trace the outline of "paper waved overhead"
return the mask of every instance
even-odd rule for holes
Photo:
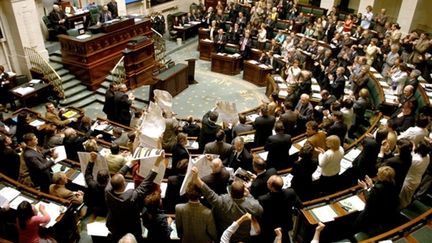
[[[133,156],[132,155],[133,160],[142,159],[149,157],[161,156],[159,155],[164,151],[163,149],[159,149],[143,147],[140,146],[135,149]]]
[[[162,110],[172,112],[172,96],[168,91],[156,89],[156,90],[153,91],[154,95],[155,102],[157,103]]]
[[[211,164],[211,160],[207,159],[205,155],[201,155],[195,159],[193,159],[189,158],[189,162],[186,174],[180,189],[180,195],[184,195],[186,191],[186,189],[189,183],[192,179],[192,171],[191,171],[194,166],[197,167],[200,178],[204,177],[212,173],[212,170],[210,166]],[[219,156],[215,155],[211,157],[213,158],[217,158]]]
[[[218,101],[216,105],[216,110],[219,114],[219,118],[221,121],[234,124],[237,123],[238,119],[238,112],[236,106],[237,105],[233,102],[225,101]]]
[[[139,175],[145,178],[150,172],[154,166],[155,163],[159,156],[150,156],[139,160],[141,161],[140,162]],[[153,182],[160,185],[164,176],[166,168],[165,163],[161,162],[157,170],[157,175]]]
[[[145,114],[140,127],[139,141],[141,146],[144,147],[157,148],[159,144],[159,140],[162,136],[165,130],[165,120],[162,115],[162,111],[160,107],[154,103],[150,101],[147,114]]]
[[[103,170],[108,170],[108,167],[106,159],[102,155],[98,154],[97,160],[93,163],[95,163],[93,169],[93,178],[97,178],[97,175],[98,171]],[[91,158],[90,153],[88,152],[78,152],[78,155],[80,163],[81,171],[84,173],[86,169]]]

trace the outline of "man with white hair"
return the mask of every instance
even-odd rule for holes
[[[114,100],[115,119],[114,121],[129,127],[131,119],[132,115],[131,116],[130,108],[135,97],[134,97],[132,93],[129,94],[125,93],[129,90],[125,84],[120,84],[116,93],[115,91]]]
[[[67,32],[66,32],[68,28],[67,25],[67,17],[63,10],[61,9],[59,5],[54,4],[53,6],[53,10],[50,13],[48,17],[53,26],[53,27],[57,33],[58,34],[67,34]]]
[[[294,111],[298,116],[297,124],[297,128],[301,131],[304,131],[306,122],[313,120],[313,107],[311,103],[310,102],[310,96],[307,94],[303,94],[300,96],[300,100],[296,106]]]

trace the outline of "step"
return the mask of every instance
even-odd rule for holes
[[[81,85],[83,86],[85,86],[80,83],[82,82],[76,79],[73,79],[66,82],[63,82],[63,86],[62,84],[64,90],[67,90]]]
[[[69,88],[70,89],[65,89],[65,96],[68,97],[72,97],[76,95],[81,95],[81,93],[86,91],[88,90],[86,86],[84,85],[77,85],[77,86]]]
[[[105,95],[107,89],[101,86],[101,87],[96,90],[95,92],[98,94]]]
[[[76,94],[71,96],[67,96],[67,92],[65,95],[66,95],[66,99],[62,100],[60,103],[61,105],[66,106],[75,106],[75,104],[79,102],[83,99],[94,96],[94,92],[86,89],[87,90],[83,90],[78,94]]]
[[[56,70],[57,74],[61,77],[64,76],[69,73],[69,70],[62,68],[63,69]]]
[[[61,50],[57,50],[54,52],[50,53],[50,56],[60,56],[61,58],[62,55]]]
[[[111,84],[111,80],[108,80],[108,76],[103,83],[102,83],[100,87],[106,89],[108,89],[110,84]]]
[[[51,60],[49,63],[54,70],[58,72],[59,70],[63,69],[63,65],[59,63],[55,62],[51,62]]]
[[[95,102],[100,102],[97,100],[103,99],[103,96],[102,96],[98,94],[92,94],[92,95],[81,99],[73,104],[74,107],[80,108],[84,108],[89,105]]]
[[[60,64],[64,63],[62,61],[62,57],[60,56],[55,55],[51,55],[49,58],[49,61],[52,62],[58,63]]]
[[[64,84],[76,78],[75,75],[68,73],[70,74],[67,74],[61,77],[61,78],[63,82],[63,84]]]

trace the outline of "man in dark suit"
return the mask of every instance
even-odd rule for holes
[[[265,150],[268,151],[267,164],[268,168],[274,168],[277,170],[288,168],[290,166],[289,151],[291,144],[291,136],[284,133],[284,127],[282,121],[276,121],[275,128],[276,134],[269,137],[268,138],[264,147]]]
[[[310,102],[310,96],[307,94],[301,94],[300,99],[300,100],[296,106],[295,109],[296,114],[298,114],[297,127],[301,132],[305,131],[305,123],[313,119],[313,107],[311,103]]]
[[[232,149],[232,146],[224,141],[225,136],[225,132],[221,129],[216,133],[216,140],[212,142],[210,142],[206,144],[204,149],[204,153],[212,154],[216,154],[219,155],[221,160],[225,160],[229,155]]]
[[[118,13],[117,2],[115,0],[111,0],[107,5],[109,11],[111,12],[112,18],[116,18],[118,17]]]
[[[212,172],[211,174],[204,177],[202,179],[209,187],[211,189],[216,193],[220,195],[227,193],[227,186],[230,178],[230,174],[229,173],[223,165],[221,158],[217,158],[212,160],[211,165]]]
[[[117,90],[117,86],[113,83],[111,83],[105,94],[105,100],[104,104],[103,111],[107,116],[107,119],[111,120],[115,119],[114,108],[114,99],[115,93]]]
[[[263,105],[261,109],[261,116],[256,118],[253,125],[255,128],[254,144],[258,147],[264,145],[268,137],[272,134],[272,130],[275,122],[275,117],[270,115],[269,114],[268,107],[267,105]]]
[[[66,14],[64,12],[60,7],[60,6],[55,4],[53,5],[53,9],[50,13],[48,17],[50,21],[53,25],[53,27],[57,33],[58,34],[67,34],[68,25],[67,18]]]
[[[229,155],[224,162],[225,165],[234,169],[234,171],[238,169],[240,167],[246,170],[251,171],[252,171],[252,157],[248,150],[244,148],[244,141],[242,137],[236,137],[233,142],[234,146]]]
[[[272,242],[274,238],[274,228],[282,228],[282,235],[287,236],[288,232],[293,228],[292,216],[294,208],[301,209],[301,202],[294,190],[291,188],[283,189],[283,180],[280,176],[272,175],[266,183],[269,191],[268,193],[259,197],[258,199],[264,210],[261,223],[262,231],[262,242]],[[290,242],[289,237],[282,237],[282,243]]]
[[[266,53],[267,52],[262,52],[258,60],[259,63],[263,64],[267,64],[268,62],[268,57]]]
[[[344,93],[346,78],[344,74],[345,72],[345,68],[343,67],[338,67],[336,70],[336,77],[332,79],[330,78],[329,77],[331,89],[331,93],[338,99],[344,95]]]
[[[65,136],[63,140],[63,144],[65,147],[67,158],[72,160],[77,161],[79,160],[78,156],[78,152],[84,152],[84,148],[83,143],[89,138],[85,136],[78,136],[77,132],[72,128],[66,128],[64,132]]]
[[[185,160],[182,160],[177,164],[176,169],[177,173],[174,175],[168,177],[167,189],[166,190],[166,195],[164,199],[164,209],[165,209],[167,213],[171,213],[175,212],[175,205],[180,203],[184,203],[188,201],[185,195],[181,196],[180,197],[180,192],[181,186],[185,177],[189,161]]]
[[[271,41],[270,50],[268,51],[272,51],[272,53],[280,55],[281,54],[281,50],[280,45],[275,41],[277,40],[273,39]]]
[[[218,53],[223,53],[225,48],[226,41],[226,37],[222,28],[220,28],[218,29],[218,33],[215,37],[214,40],[215,44],[215,48]]]
[[[328,131],[327,132],[327,137],[333,135],[335,135],[339,137],[341,146],[343,147],[344,142],[347,131],[347,126],[343,121],[343,116],[342,112],[338,111],[336,111],[332,113],[332,117],[334,121],[333,125],[329,127]]]
[[[120,84],[117,92],[115,92],[114,99],[115,114],[115,118],[114,121],[126,126],[130,126],[131,116],[130,108],[134,97],[132,93],[128,95],[126,92],[128,91],[127,86],[124,84]]]
[[[293,111],[293,103],[289,101],[284,101],[284,110],[285,110],[283,114],[281,114],[279,120],[283,123],[284,129],[284,133],[287,134],[292,135],[296,133],[295,130],[295,126],[297,122],[298,115]]]
[[[271,176],[276,174],[277,173],[276,169],[272,168],[266,169],[267,168],[267,164],[266,163],[263,159],[258,156],[256,156],[253,160],[253,168],[256,174],[256,176],[251,185],[250,190],[251,195],[255,198],[257,198],[262,195],[268,193],[267,182],[267,181]]]
[[[54,165],[54,161],[57,157],[57,153],[49,151],[40,151],[37,146],[38,146],[38,140],[34,133],[28,133],[24,135],[23,140],[26,145],[23,152],[23,157],[26,164],[28,168],[31,179],[33,183],[36,187],[40,187],[41,191],[48,193],[52,178],[50,172],[50,168]]]
[[[229,42],[237,45],[239,43],[242,32],[238,24],[236,23],[235,23],[233,28],[232,26],[229,32]]]
[[[244,60],[248,60],[250,56],[252,43],[252,37],[251,39],[249,30],[246,30],[245,32],[245,36],[241,38],[239,43],[240,47],[240,53],[242,56]]]
[[[272,73],[279,73],[280,69],[280,65],[278,61],[274,58],[273,54],[273,50],[272,52],[271,50],[267,52],[267,59],[265,63],[264,64],[271,66],[273,68]]]
[[[412,85],[408,85],[404,87],[402,96],[398,99],[399,107],[402,108],[404,104],[408,102],[408,101],[412,103],[412,107],[411,112],[412,110],[414,116],[418,106],[418,102],[415,97],[414,95],[415,93],[414,87]],[[401,112],[396,111],[393,115],[397,115]]]
[[[203,152],[205,145],[209,142],[214,141],[216,138],[216,134],[221,128],[220,126],[215,123],[217,121],[218,117],[218,113],[215,111],[209,111],[203,116],[202,121],[201,120],[202,126],[200,131],[199,142],[199,151]]]

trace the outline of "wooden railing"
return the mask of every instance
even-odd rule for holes
[[[62,80],[61,78],[51,65],[49,64],[47,60],[40,55],[34,48],[24,47],[25,52],[26,56],[28,56],[31,66],[31,70],[42,75],[44,79],[45,79],[52,85],[54,90],[59,98],[63,99],[66,98],[62,84]]]

